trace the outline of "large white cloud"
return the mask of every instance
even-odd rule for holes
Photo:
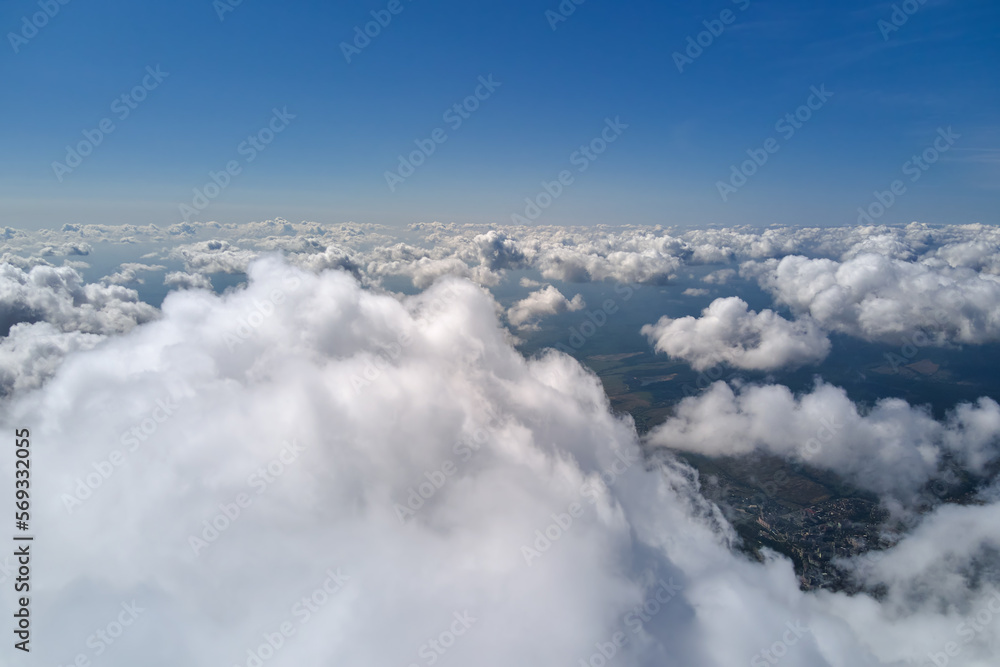
[[[868,410],[854,403],[841,388],[820,382],[812,391],[797,397],[784,385],[749,385],[735,389],[725,382],[716,382],[703,394],[684,399],[675,407],[675,414],[647,434],[649,444],[710,455],[740,455],[759,450],[835,471],[857,486],[910,503],[925,484],[941,473],[945,455],[953,456],[960,466],[979,475],[1000,453],[1000,405],[986,397],[973,404],[959,404],[944,423],[935,420],[927,411],[896,398],[881,399]]]
[[[899,611],[864,595],[802,593],[788,561],[777,557],[756,564],[729,551],[736,536],[715,508],[697,495],[697,475],[671,458],[643,463],[632,420],[614,416],[599,380],[573,360],[556,352],[528,360],[512,349],[488,294],[468,282],[448,278],[403,301],[363,289],[344,271],[310,275],[273,259],[250,265],[250,287],[219,296],[200,290],[177,291],[164,300],[162,318],[70,355],[47,384],[6,401],[2,427],[32,429],[33,479],[35,659],[69,665],[79,653],[95,659],[94,636],[138,615],[99,656],[100,665],[254,664],[247,652],[274,641],[265,664],[429,665],[433,663],[484,665],[619,664],[632,667],[754,664],[780,652],[783,666],[899,664],[901,645],[938,647],[984,591],[961,586],[950,594],[965,607],[942,611],[918,604]],[[1000,621],[973,639],[953,664],[972,664],[1000,634]],[[13,608],[12,589],[0,587],[3,608]],[[13,475],[9,457],[0,464],[6,476]],[[286,622],[290,637],[273,639]]]
[[[365,292],[343,272],[312,276],[270,260],[252,267],[250,289],[219,297],[198,290],[173,293],[164,303],[162,319],[69,359],[41,392],[20,395],[8,408],[5,424],[31,425],[37,474],[34,522],[49,547],[36,554],[38,577],[35,609],[61,609],[59,625],[40,615],[38,634],[67,638],[38,646],[42,659],[67,662],[78,652],[94,656],[83,639],[104,616],[114,622],[120,601],[136,602],[148,619],[102,657],[103,664],[224,664],[240,663],[288,618],[298,633],[268,664],[424,664],[427,641],[454,627],[454,613],[476,620],[452,647],[446,636],[447,659],[457,664],[528,664],[586,657],[621,625],[623,616],[664,582],[681,575],[655,547],[634,537],[619,494],[600,485],[601,471],[619,470],[630,478],[627,495],[653,500],[667,489],[643,470],[632,425],[611,415],[599,382],[562,354],[526,363],[507,343],[491,299],[469,283],[446,282],[406,303]],[[678,628],[667,628],[658,638],[634,634],[629,661],[647,665],[668,646],[701,660]],[[323,583],[328,569],[345,574],[350,580],[303,626],[292,606]],[[217,522],[221,534],[206,532],[206,522]],[[677,612],[687,606],[672,587]],[[236,517],[242,493],[251,499]],[[549,531],[551,546],[535,533]]]
[[[644,325],[640,331],[654,344],[656,350],[686,361],[698,371],[723,363],[746,370],[773,370],[781,368],[792,368],[820,362],[829,354],[831,342],[810,317],[790,322],[773,311],[765,310],[759,313],[749,310],[748,304],[738,297],[718,298],[704,309],[700,318],[688,317],[673,319],[665,315],[657,323]]]
[[[789,306],[796,312],[810,315],[825,328],[872,340],[895,342],[908,341],[919,331],[933,343],[981,343],[1000,340],[1000,277],[966,268],[955,268],[903,261],[874,254],[862,254],[843,262],[795,256],[743,266],[743,274],[754,277],[781,303]]]

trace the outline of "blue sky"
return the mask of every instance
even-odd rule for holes
[[[558,224],[851,224],[898,180],[906,187],[875,219],[879,222],[996,223],[1000,209],[1000,88],[1000,6],[989,0],[911,2],[892,25],[893,3],[732,0],[674,2],[587,0],[556,24],[559,0],[469,2],[400,0],[388,24],[347,62],[341,44],[390,5],[389,0],[348,3],[184,0],[172,3],[11,0],[0,8],[5,39],[0,51],[5,103],[1,106],[0,210],[3,224],[28,228],[99,222],[167,225],[183,221],[182,203],[196,210],[192,219],[234,222],[274,218],[401,224],[422,221],[505,223],[526,212],[525,197],[547,204],[541,184],[568,170],[573,180],[532,222]],[[440,127],[448,138],[391,191],[385,173]],[[723,201],[719,184],[772,137],[778,149]],[[498,84],[454,130],[442,115],[492,76]],[[908,160],[934,145],[940,127],[956,136],[916,180],[903,172]],[[792,136],[777,130],[775,123],[807,102],[823,85],[833,96],[814,107]],[[574,151],[600,137],[608,118],[627,125],[598,157],[573,161]],[[52,165],[68,163],[67,148],[94,138],[105,118],[115,126],[70,172]],[[197,210],[195,193],[230,164],[236,165],[225,186]],[[276,110],[288,110],[270,144],[252,151],[244,141],[268,127]],[[700,36],[704,48],[679,71],[675,58],[705,31],[705,20],[721,34]],[[121,96],[141,85],[147,83],[125,118]]]

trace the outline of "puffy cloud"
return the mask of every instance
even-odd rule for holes
[[[468,264],[457,258],[435,259],[426,256],[413,260],[395,261],[378,264],[369,263],[368,268],[369,273],[378,276],[399,275],[408,277],[416,288],[421,289],[427,288],[436,280],[444,276],[451,276],[472,279],[487,285],[495,285],[499,280],[498,276],[483,267],[470,268]]]
[[[170,252],[171,257],[183,260],[187,271],[193,273],[241,273],[245,272],[250,261],[257,257],[258,252],[237,247],[227,241],[213,239],[207,241],[178,246]]]
[[[31,646],[39,660],[63,664],[79,653],[92,655],[85,638],[120,617],[123,602],[142,614],[100,657],[104,665],[255,664],[249,653],[265,645],[266,665],[339,664],[425,664],[433,655],[456,664],[598,664],[613,647],[616,663],[627,667],[752,665],[782,641],[782,665],[798,667],[898,664],[905,646],[934,647],[974,614],[980,590],[945,582],[955,608],[900,610],[867,595],[801,592],[789,561],[771,555],[758,564],[730,551],[737,538],[718,510],[698,494],[697,474],[669,455],[643,460],[632,420],[614,415],[599,380],[575,361],[555,351],[527,360],[510,345],[488,294],[469,282],[444,277],[420,295],[398,299],[364,289],[346,272],[305,273],[274,258],[251,264],[248,287],[217,295],[196,289],[169,293],[161,317],[71,356],[39,390],[11,396],[0,418],[4,428],[31,426],[34,448],[33,521],[48,545],[33,555],[39,583],[31,604],[53,612],[34,618],[37,636],[53,639]],[[1000,632],[998,623],[963,646],[963,660],[982,656]],[[957,546],[967,553],[988,539],[982,517],[973,517],[981,537]],[[0,603],[13,608],[12,588],[2,587]],[[273,638],[286,622],[290,632],[279,642]],[[10,459],[0,462],[6,476],[13,473]],[[889,582],[889,601],[900,588]]]
[[[74,268],[36,265],[25,271],[10,264],[0,264],[0,328],[4,336],[0,339],[0,396],[37,388],[53,374],[69,353],[94,347],[107,335],[127,331],[139,324],[153,319],[159,314],[155,308],[139,300],[136,292],[123,287],[84,283]],[[122,265],[140,267],[145,265]]]
[[[325,224],[278,219],[238,224],[212,222],[183,223],[163,229],[153,226],[66,225],[60,230],[8,230],[3,238],[6,254],[37,257],[91,251],[105,243],[172,247],[184,241],[169,257],[183,260],[188,273],[244,272],[248,262],[263,252],[285,252],[293,263],[318,271],[323,265],[357,271],[364,280],[378,281],[383,277],[397,275],[415,278],[425,287],[428,274],[466,276],[488,287],[499,283],[508,269],[533,269],[548,279],[578,282],[610,280],[662,284],[685,265],[723,264],[781,258],[792,255],[846,262],[872,252],[906,262],[1000,274],[995,248],[1000,247],[1000,234],[989,225],[933,226],[913,222],[905,227],[863,226],[832,228],[774,227],[761,230],[747,226],[709,229],[691,229],[633,226],[572,227],[419,223],[404,229],[357,223]],[[719,269],[708,280],[725,279],[727,269]]]
[[[498,270],[522,268],[525,263],[525,257],[515,241],[502,232],[491,230],[483,234],[477,235],[473,240],[478,250],[478,256],[481,264],[489,269],[494,271]]]
[[[5,252],[0,258],[0,264],[13,266],[23,270],[28,270],[35,266],[53,266],[51,263],[41,257],[17,255]]]
[[[47,321],[64,332],[75,331],[86,333],[110,333],[127,331],[137,324],[151,320],[157,315],[156,309],[140,300],[136,291],[115,285],[85,284],[79,273],[68,267],[35,266],[27,272],[9,264],[0,264],[0,331],[6,333],[15,323]]]
[[[996,230],[992,230],[992,238],[988,237],[963,242],[948,244],[936,250],[933,256],[943,261],[948,265],[955,268],[967,268],[988,273],[994,275],[1000,274],[1000,238],[997,238]]]
[[[675,319],[664,316],[655,325],[647,324],[640,330],[654,345],[656,350],[686,361],[699,371],[721,363],[748,370],[772,370],[818,363],[828,355],[831,345],[829,340],[810,318],[790,322],[771,310],[756,312],[748,309],[748,304],[738,297],[718,298],[704,310],[700,318],[686,317]]]
[[[987,473],[987,465],[995,459],[997,454],[998,436],[1000,432],[1000,410],[996,401],[988,397],[981,397],[975,404],[965,403],[957,405],[949,419],[948,427],[943,434],[944,445],[957,455],[964,466],[978,476]]]
[[[166,273],[164,280],[164,284],[171,287],[176,287],[184,289],[212,289],[212,285],[211,281],[207,276],[200,274],[194,274],[178,271]]]
[[[609,279],[625,283],[662,283],[672,277],[682,264],[679,258],[653,250],[641,252],[615,250],[607,253],[594,252],[592,248],[566,247],[549,249],[537,259],[537,266],[546,279],[568,282],[588,282]]]
[[[1000,507],[995,498],[990,503],[966,505],[945,504],[934,509],[892,549],[872,552],[840,564],[854,570],[857,581],[882,586],[885,593],[878,604],[865,597],[849,600],[832,598],[833,607],[843,615],[852,632],[864,632],[863,627],[875,625],[887,628],[883,637],[873,637],[872,647],[887,658],[919,664],[980,666],[995,663],[1000,639],[1000,595],[994,574],[1000,565]],[[947,617],[950,623],[934,622]]]
[[[92,247],[87,243],[65,243],[56,247],[50,246],[46,246],[41,249],[40,253],[43,257],[52,256],[84,256],[89,255],[92,251]]]
[[[682,400],[676,407],[674,415],[648,433],[649,444],[714,456],[742,455],[759,450],[837,472],[856,486],[908,502],[914,501],[919,489],[942,472],[943,456],[947,453],[972,472],[979,473],[1000,454],[1000,405],[986,397],[973,404],[960,404],[943,423],[935,420],[925,410],[894,398],[882,399],[866,411],[851,401],[843,389],[819,382],[812,392],[797,397],[784,385],[752,385],[735,389],[724,382],[716,382],[703,394]]]
[[[352,273],[356,278],[361,278],[361,268],[350,251],[335,245],[329,245],[322,252],[314,253],[303,253],[295,255],[293,259],[297,264],[314,272],[330,269],[342,269]]]
[[[914,599],[925,595],[935,602],[950,604],[963,604],[963,575],[976,573],[982,577],[982,567],[995,567],[998,563],[997,553],[1000,553],[1000,504],[991,503],[962,506],[950,504],[941,505],[928,514],[896,548],[883,554],[878,553],[857,559],[854,569],[861,578],[870,582],[891,582],[894,596],[889,605],[899,608],[912,607]],[[1000,614],[1000,598],[994,604],[995,611]]]
[[[572,300],[568,299],[554,286],[550,285],[543,289],[533,292],[527,297],[517,302],[507,310],[508,321],[513,325],[521,329],[537,329],[537,320],[547,315],[552,315],[570,311],[577,311],[587,307],[581,294],[575,295]]]
[[[703,278],[702,281],[709,284],[722,285],[728,284],[732,280],[738,276],[737,271],[733,269],[721,269],[710,273]]]
[[[68,639],[36,647],[45,660],[87,651],[71,639],[92,632],[95,619],[116,619],[120,601],[134,601],[148,618],[101,657],[107,665],[130,664],[144,654],[144,664],[241,664],[287,619],[296,632],[269,663],[408,664],[422,661],[429,637],[464,630],[456,640],[442,640],[451,661],[488,665],[572,660],[626,627],[621,619],[649,595],[674,604],[660,618],[691,618],[680,573],[662,551],[665,516],[630,528],[626,507],[674,496],[661,477],[644,471],[631,422],[612,416],[598,379],[558,352],[529,362],[508,346],[489,298],[469,283],[446,281],[404,302],[363,291],[346,273],[304,274],[272,260],[251,267],[250,288],[220,297],[198,291],[172,292],[164,302],[162,319],[73,357],[40,392],[21,395],[9,408],[9,424],[29,424],[39,447],[36,525],[55,542],[35,556],[37,570],[56,573],[32,599],[38,607],[62,610],[59,635],[40,618],[38,632]],[[696,663],[703,659],[681,623],[639,624],[623,664],[655,664],[669,651]],[[728,559],[711,530],[696,527],[689,536]],[[84,479],[109,460],[113,470],[89,492]],[[327,582],[307,620],[300,600]],[[251,322],[251,333],[231,339],[241,322]],[[79,505],[63,494],[86,496]]]
[[[101,335],[75,331],[63,332],[47,322],[14,324],[7,335],[0,340],[0,397],[37,388],[52,375],[68,354],[75,351],[91,349],[105,338]]]
[[[825,328],[871,340],[901,342],[921,330],[934,344],[959,343],[983,343],[1000,339],[1000,277],[964,269],[957,269],[903,261],[872,254],[864,254],[843,262],[794,256],[743,265],[743,275],[754,277],[781,304],[788,305],[795,312],[810,315]]]
[[[119,270],[113,274],[105,277],[103,281],[111,284],[124,285],[132,283],[137,283],[142,284],[145,280],[138,275],[144,272],[162,271],[166,268],[163,266],[128,262],[120,265]]]

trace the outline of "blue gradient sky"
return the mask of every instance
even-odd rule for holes
[[[927,1],[886,39],[877,22],[891,19],[893,4],[852,1],[821,3],[758,0],[681,2],[587,0],[553,30],[545,12],[558,9],[559,0],[513,1],[400,0],[403,10],[348,64],[339,46],[389,0],[346,3],[244,1],[221,19],[211,0],[154,3],[69,1],[15,52],[9,33],[22,34],[22,18],[40,11],[37,0],[11,0],[0,7],[0,64],[5,96],[1,107],[0,208],[3,224],[28,228],[95,222],[169,225],[183,220],[178,207],[230,160],[240,161],[241,171],[195,219],[233,222],[271,218],[396,223],[425,221],[505,223],[563,169],[574,169],[574,182],[536,221],[555,224],[849,224],[896,178],[908,187],[878,222],[997,223],[1000,210],[1000,89],[1000,8],[994,0]],[[446,128],[449,139],[392,193],[383,175],[437,127]],[[771,136],[781,148],[726,202],[716,184]],[[606,117],[618,117],[630,127],[582,174],[569,163],[572,152],[599,135]],[[116,128],[60,183],[51,166],[107,116]],[[441,114],[475,90],[478,77],[491,75],[502,84],[458,130],[449,130]],[[934,143],[938,128],[951,126],[960,139],[914,183],[901,173],[905,162]],[[775,129],[775,122],[807,101],[810,87],[824,85],[834,95],[787,141]],[[736,19],[680,73],[672,56],[728,8]],[[250,164],[237,146],[266,125],[276,106],[297,116]],[[123,121],[111,109],[112,101],[142,82],[147,65],[170,73]]]

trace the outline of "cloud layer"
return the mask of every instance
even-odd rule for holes
[[[717,509],[698,495],[697,474],[668,455],[644,461],[632,421],[613,414],[598,378],[557,351],[527,360],[512,348],[491,296],[470,282],[445,278],[417,296],[400,299],[363,288],[347,271],[308,273],[273,258],[250,265],[250,287],[218,296],[202,290],[177,290],[164,301],[162,316],[72,355],[41,388],[9,398],[2,420],[8,429],[30,425],[37,468],[34,523],[46,546],[36,556],[38,617],[38,658],[58,665],[96,654],[94,632],[133,612],[136,621],[102,648],[104,665],[250,665],[266,652],[268,665],[337,664],[598,664],[604,655],[630,667],[750,665],[780,653],[789,666],[895,664],[942,648],[996,589],[928,580],[924,597],[899,605],[909,586],[874,567],[867,576],[887,583],[886,603],[865,595],[801,592],[789,561],[772,556],[757,564],[731,551],[737,537]],[[716,387],[705,400],[720,403],[716,429],[737,438],[749,415],[767,418],[789,454],[811,425],[834,408],[860,444],[844,439],[853,456],[866,441],[894,444],[881,458],[916,478],[926,471],[925,457],[902,436],[886,440],[900,414],[945,442],[944,431],[962,433],[952,451],[973,452],[974,434],[991,437],[996,404],[981,403],[937,428],[906,405],[887,404],[862,418],[834,388],[819,387],[815,396],[797,399],[762,389],[779,407],[754,409]],[[957,507],[953,519],[977,526],[955,550],[964,558],[991,543],[993,514]],[[920,533],[885,556],[924,574],[939,566],[941,551],[921,561],[929,538]],[[979,664],[1000,634],[1000,622],[973,636],[953,664]],[[681,405],[689,420],[699,416],[699,403]],[[936,513],[925,532],[942,530]],[[12,605],[6,585],[0,599]]]
[[[841,389],[821,382],[801,396],[780,385],[718,385],[675,406],[673,415],[649,435],[644,458],[632,419],[614,414],[599,380],[571,358],[552,351],[527,360],[515,350],[490,291],[514,276],[531,295],[505,303],[508,324],[528,331],[541,317],[582,306],[582,296],[541,281],[654,283],[671,299],[683,293],[671,281],[703,275],[714,293],[734,288],[737,267],[796,315],[792,321],[734,298],[717,299],[697,318],[662,319],[644,330],[658,349],[702,369],[718,362],[769,371],[820,360],[828,351],[827,331],[878,341],[979,344],[996,340],[997,230],[976,226],[670,230],[635,227],[570,228],[421,224],[402,230],[350,223],[334,226],[276,220],[240,225],[193,223],[168,228],[67,225],[62,231],[4,230],[0,298],[7,334],[0,343],[0,383],[5,429],[31,427],[38,474],[33,480],[34,526],[48,543],[36,556],[37,659],[69,665],[81,654],[105,665],[402,664],[590,664],[716,666],[739,664],[847,665],[993,664],[1000,635],[998,487],[983,485],[969,505],[941,504],[912,521],[894,547],[842,564],[877,595],[801,591],[790,562],[769,552],[759,564],[734,551],[739,539],[720,511],[700,495],[698,474],[671,455],[669,447],[713,455],[763,451],[833,471],[897,508],[922,503],[927,482],[990,474],[997,462],[1000,407],[989,398],[957,405],[942,421],[898,398],[858,405]],[[135,245],[143,263],[127,262],[93,285],[79,273],[110,245]],[[122,285],[166,264],[166,284],[176,287],[158,311]],[[250,273],[250,286],[213,294],[209,275]],[[98,639],[124,613],[138,616],[119,636]],[[384,290],[402,279],[422,292],[407,298]],[[0,601],[14,607],[5,584]]]
[[[324,225],[278,219],[237,225],[212,222],[185,223],[164,229],[153,226],[66,225],[61,231],[4,230],[2,259],[26,270],[114,244],[155,248],[144,259],[178,263],[186,274],[243,273],[254,258],[271,251],[284,252],[292,263],[315,272],[327,268],[345,268],[368,285],[403,278],[422,290],[444,274],[466,278],[488,287],[500,285],[511,271],[531,271],[544,280],[574,283],[609,281],[666,285],[694,267],[712,266],[703,279],[722,288],[732,282],[737,267],[798,315],[810,314],[822,328],[870,340],[896,342],[918,328],[936,345],[1000,341],[1000,327],[996,315],[1000,301],[1000,231],[988,225],[933,226],[914,222],[904,227],[877,226],[689,229],[629,226],[567,227],[417,223],[403,230],[367,224]],[[105,279],[110,283],[136,280],[137,271],[153,266],[127,262]]]

